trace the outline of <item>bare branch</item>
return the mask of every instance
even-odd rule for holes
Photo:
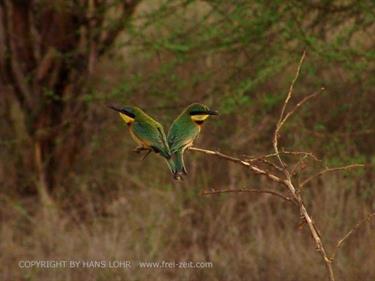
[[[307,156],[318,162],[320,162],[322,161],[311,152],[299,151],[293,151],[281,150],[278,154],[276,153],[271,153],[266,155],[254,157],[255,156],[246,156],[250,158],[246,159],[246,160],[250,161],[254,161],[262,159],[270,158],[275,157],[279,154],[293,155],[300,156]]]
[[[256,158],[251,158],[246,160],[252,163],[257,162],[261,162],[275,169],[280,172],[283,172],[283,169],[281,167],[267,159],[263,157],[260,157]]]
[[[300,211],[301,215],[305,220],[309,228],[311,235],[314,240],[316,248],[320,253],[328,272],[330,281],[335,281],[334,273],[332,266],[332,262],[329,258],[327,253],[325,247],[322,242],[320,232],[316,225],[313,221],[306,208],[304,204],[303,199],[298,191],[297,191],[292,182],[290,176],[287,171],[287,178],[286,183],[293,196],[298,203],[300,207]]]
[[[280,124],[280,128],[281,128],[292,114],[300,107],[305,103],[311,99],[322,93],[325,89],[323,87],[318,91],[317,91],[314,93],[305,97],[299,102],[297,104],[292,110],[288,112],[282,120]]]
[[[279,153],[278,144],[278,138],[279,132],[283,124],[284,115],[285,113],[286,107],[292,95],[294,87],[294,85],[297,80],[298,79],[302,64],[304,60],[306,53],[305,51],[304,51],[298,65],[297,71],[295,76],[291,84],[286,98],[284,102],[280,116],[278,121],[276,127],[274,134],[273,143],[274,149],[278,159],[283,167],[285,167],[285,163],[282,160]]]
[[[221,153],[221,152],[193,147],[188,148],[193,151],[197,151],[233,162],[237,163],[248,168],[256,174],[266,176],[270,180],[281,184],[287,187],[293,196],[293,198],[299,206],[300,212],[302,216],[306,222],[309,228],[311,234],[315,242],[316,249],[320,252],[329,274],[330,281],[335,281],[332,265],[332,261],[328,257],[327,253],[323,244],[320,237],[319,231],[312,219],[308,213],[304,204],[303,200],[301,196],[294,186],[291,179],[289,172],[285,169],[286,179],[283,179],[265,170],[261,169],[249,162],[244,160]]]
[[[290,86],[289,91],[284,102],[282,110],[274,132],[273,143],[274,153],[254,158],[244,160],[216,151],[192,147],[188,149],[200,152],[220,158],[229,161],[234,162],[246,167],[256,174],[265,176],[270,180],[285,186],[289,191],[292,197],[288,197],[281,193],[271,190],[247,189],[227,189],[207,191],[203,191],[201,195],[209,195],[223,193],[239,193],[243,192],[264,193],[268,193],[292,202],[298,206],[301,217],[306,223],[308,227],[316,248],[319,252],[323,260],[325,266],[327,270],[330,281],[335,281],[332,264],[337,248],[334,253],[333,258],[329,258],[321,237],[320,231],[307,210],[302,196],[298,187],[293,183],[292,179],[293,173],[297,171],[306,159],[309,157],[316,161],[321,161],[313,154],[308,152],[292,151],[280,151],[278,145],[278,139],[280,130],[290,116],[296,112],[301,106],[324,90],[323,88],[316,92],[304,98],[300,101],[287,113],[285,113],[287,105],[293,94],[294,85],[299,75],[305,56],[305,51],[301,58],[294,78]],[[328,172],[366,166],[362,164],[353,164],[348,166],[333,168],[328,168],[306,179],[299,187],[302,187],[314,178]],[[282,154],[296,155],[301,156],[290,173],[286,164],[281,157]],[[282,176],[276,175],[272,172],[254,165],[255,161],[260,161],[282,173]],[[360,222],[339,241],[336,248],[341,247],[342,243],[364,222]],[[268,160],[268,158],[276,157],[279,160],[281,167]]]
[[[310,152],[294,151],[282,151],[278,153],[281,154],[292,155],[301,156],[297,163],[291,172],[292,176],[294,174],[296,170],[303,162],[305,159],[310,158],[314,160],[314,161],[321,162],[321,160],[317,158],[314,154]],[[275,153],[271,153],[273,154],[269,154],[261,156],[254,157],[248,156],[246,156],[250,158],[244,159],[247,161],[252,163],[257,162],[262,162],[267,165],[275,169],[280,172],[284,172],[284,169],[278,165],[271,161],[266,158],[270,158],[275,157],[279,154]]]
[[[245,192],[252,193],[263,193],[270,194],[276,196],[285,200],[293,203],[296,204],[296,202],[291,198],[283,194],[272,190],[256,189],[250,189],[245,188],[241,189],[218,189],[206,190],[201,193],[201,195],[211,195],[223,193],[247,193]]]
[[[300,167],[301,167],[302,170],[305,166],[304,165],[305,162],[303,162],[307,159],[308,155],[306,154],[302,156],[294,166],[290,173],[292,176],[296,175],[296,174]]]
[[[285,180],[277,176],[272,174],[265,170],[261,169],[258,167],[247,161],[231,156],[222,153],[217,151],[210,150],[199,148],[194,147],[190,147],[189,150],[201,152],[206,154],[211,155],[233,162],[237,163],[248,168],[253,172],[256,174],[263,175],[265,176],[272,181],[279,183],[280,183],[286,186]]]
[[[297,151],[288,151],[282,150],[281,152],[282,154],[297,155],[307,156],[318,162],[319,162],[323,161],[321,160],[317,157],[311,152]]]
[[[311,176],[306,179],[300,184],[300,188],[304,187],[305,185],[315,178],[327,173],[332,172],[343,170],[346,170],[354,168],[364,167],[367,165],[363,164],[353,164],[349,165],[340,167],[328,168],[327,168],[314,175]]]
[[[331,258],[332,262],[336,258],[337,252],[342,246],[345,241],[350,238],[353,233],[362,225],[367,222],[369,222],[371,218],[375,216],[375,212],[374,212],[365,217],[364,219],[359,222],[351,229],[346,233],[342,239],[338,240]]]
[[[289,101],[292,96],[295,82],[298,78],[306,53],[304,51],[299,62],[297,70],[294,78],[290,86],[289,91],[285,100],[283,106],[280,116],[275,128],[273,142],[274,151],[280,163],[284,169],[284,173],[286,177],[284,181],[286,185],[296,201],[298,202],[299,207],[301,216],[306,222],[309,228],[311,235],[314,240],[316,248],[320,253],[328,272],[330,281],[335,281],[334,273],[332,266],[332,262],[328,257],[327,253],[323,244],[321,238],[319,230],[316,225],[313,221],[306,208],[302,197],[300,193],[293,184],[291,176],[284,162],[280,156],[278,145],[279,132],[281,128],[286,121],[300,106],[313,97],[318,94],[313,94],[305,98],[294,107],[289,113],[285,114],[286,107]]]

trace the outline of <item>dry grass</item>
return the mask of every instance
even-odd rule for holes
[[[112,199],[90,199],[89,191],[81,186],[80,195],[87,199],[81,205],[68,208],[61,208],[47,216],[34,202],[27,208],[25,202],[6,201],[2,204],[1,251],[1,280],[170,280],[324,280],[325,272],[318,253],[313,251],[307,229],[298,229],[299,220],[291,205],[270,195],[260,194],[227,194],[206,198],[198,195],[205,186],[203,182],[194,186],[187,182],[174,187],[150,184],[143,189],[132,184],[121,184],[113,194]],[[322,183],[310,188],[306,197],[313,216],[325,236],[330,238],[326,243],[330,251],[336,242],[352,225],[366,214],[366,209],[349,182],[341,176],[324,176]],[[336,264],[338,280],[375,280],[375,252],[374,221],[357,232],[338,253]],[[129,269],[19,269],[18,260],[38,260],[42,259],[81,260],[131,260],[134,268]],[[144,269],[136,268],[137,261],[164,261],[213,261],[213,269]]]

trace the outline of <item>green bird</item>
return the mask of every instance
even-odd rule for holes
[[[211,115],[218,115],[218,112],[210,110],[207,106],[197,103],[193,103],[186,108],[173,122],[169,130],[167,138],[168,142],[171,152],[172,156],[168,162],[171,170],[174,175],[174,178],[180,180],[182,174],[188,174],[184,163],[183,156],[184,153],[187,148],[193,145],[193,141],[196,139],[200,132],[203,124],[207,118]]]
[[[168,145],[165,133],[162,125],[155,120],[141,109],[135,106],[126,106],[122,108],[117,108],[113,106],[107,106],[110,108],[119,113],[120,117],[124,120],[128,127],[131,136],[138,146],[135,150],[137,152],[144,150],[149,151],[144,158],[152,151],[159,154],[163,157],[167,159],[171,159],[171,154],[170,149]]]

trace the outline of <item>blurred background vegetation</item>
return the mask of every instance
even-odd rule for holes
[[[167,127],[186,105],[198,101],[220,111],[220,118],[208,120],[197,145],[235,155],[261,155],[272,151],[272,134],[283,102],[303,50],[308,54],[296,85],[293,103],[323,87],[325,92],[303,108],[288,122],[281,135],[281,148],[312,151],[328,166],[365,163],[367,168],[326,175],[310,183],[303,193],[313,217],[323,233],[329,248],[358,221],[375,208],[374,170],[375,154],[375,5],[373,1],[271,1],[93,0],[46,1],[2,0],[0,4],[0,158],[1,280],[166,280],[323,280],[325,272],[306,229],[296,229],[299,219],[292,208],[272,197],[260,195],[239,196],[234,194],[202,198],[198,193],[207,188],[271,187],[267,183],[238,166],[191,152],[186,156],[190,175],[182,182],[173,181],[166,166],[155,154],[143,161],[131,152],[134,146],[125,126],[105,105],[109,103],[139,105]],[[213,262],[213,269],[191,270],[36,269],[23,271],[17,267],[20,259],[121,259],[137,261],[188,260]],[[335,264],[336,273],[340,280],[375,280],[375,242],[373,223],[362,227],[342,249]],[[316,164],[308,162],[302,175],[307,176],[319,170]]]

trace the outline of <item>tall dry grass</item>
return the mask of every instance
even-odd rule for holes
[[[170,184],[165,178],[155,179],[143,184],[135,182],[144,175],[135,175],[132,183],[125,174],[121,174],[121,165],[119,165],[118,183],[100,187],[77,178],[75,189],[81,200],[74,200],[74,196],[67,202],[58,199],[53,211],[45,212],[37,203],[4,198],[1,209],[2,217],[0,248],[1,280],[238,280],[324,280],[326,275],[318,253],[313,249],[313,243],[306,228],[298,228],[299,218],[291,204],[266,194],[225,194],[218,196],[203,197],[198,194],[215,178],[207,179],[207,175],[198,167],[193,177],[180,184]],[[352,180],[340,175],[327,175],[305,190],[306,201],[314,219],[328,240],[324,241],[331,250],[337,240],[369,211],[360,199]],[[361,227],[339,251],[335,266],[338,280],[375,280],[375,249],[374,222]],[[20,269],[17,263],[21,260],[131,260],[132,269],[87,268],[71,269]],[[138,261],[213,261],[213,269],[141,269],[136,266]],[[144,174],[159,166],[153,158],[146,164]],[[100,197],[93,197],[93,188],[105,188],[108,193]],[[200,162],[201,156],[194,156],[192,160]],[[243,180],[251,181],[251,176]],[[238,174],[244,173],[239,169]]]

